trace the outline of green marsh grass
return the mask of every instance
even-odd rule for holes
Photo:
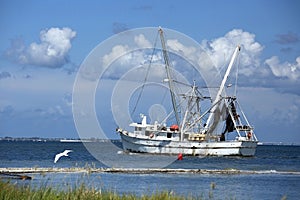
[[[171,192],[164,191],[155,193],[151,195],[146,195],[138,196],[134,194],[118,194],[112,191],[107,191],[97,190],[93,188],[89,188],[82,184],[74,188],[70,188],[66,190],[61,190],[55,189],[51,187],[46,186],[42,186],[39,188],[33,188],[27,185],[22,186],[13,184],[14,183],[0,181],[0,199],[3,200],[69,200],[107,200],[158,200],[173,200],[194,199],[198,199],[200,198],[186,197],[175,195]]]

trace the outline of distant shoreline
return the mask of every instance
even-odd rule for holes
[[[40,142],[59,142],[74,143],[78,143],[83,142],[81,143],[90,142],[121,142],[121,140],[119,139],[107,139],[89,138],[85,139],[75,138],[49,138],[31,137],[9,137],[5,136],[7,137],[0,137],[0,141],[21,141]],[[258,145],[273,145],[292,146],[300,146],[300,143],[279,142],[278,142],[259,142]]]
[[[115,142],[122,141],[119,139],[100,139],[94,138],[86,139],[82,139],[76,138],[78,139],[70,138],[48,138],[30,137],[0,137],[0,141],[22,141],[39,142],[84,142],[82,143],[87,142]]]

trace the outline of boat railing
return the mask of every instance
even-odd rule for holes
[[[197,133],[195,134],[189,134],[188,140],[197,141],[204,141],[206,136],[206,134]]]
[[[237,125],[235,128],[239,131],[250,131],[254,129],[250,126],[248,125]]]

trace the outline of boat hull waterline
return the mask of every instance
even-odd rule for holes
[[[211,142],[205,141],[201,142],[197,141],[181,141],[163,140],[159,140],[142,138],[132,137],[128,135],[124,134],[120,134],[122,139],[123,148],[125,152],[145,153],[154,154],[167,154],[174,155],[181,154],[189,156],[250,156],[254,156],[256,151],[257,141],[233,141]]]

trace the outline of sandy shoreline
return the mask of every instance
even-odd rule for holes
[[[174,174],[222,174],[226,175],[245,174],[283,174],[300,175],[299,171],[293,172],[295,171],[287,171],[265,170],[248,170],[226,169],[170,169],[148,168],[42,168],[36,167],[34,168],[0,168],[0,174],[7,173],[13,173],[17,174],[22,173],[117,173],[140,174],[153,174],[157,173]]]

